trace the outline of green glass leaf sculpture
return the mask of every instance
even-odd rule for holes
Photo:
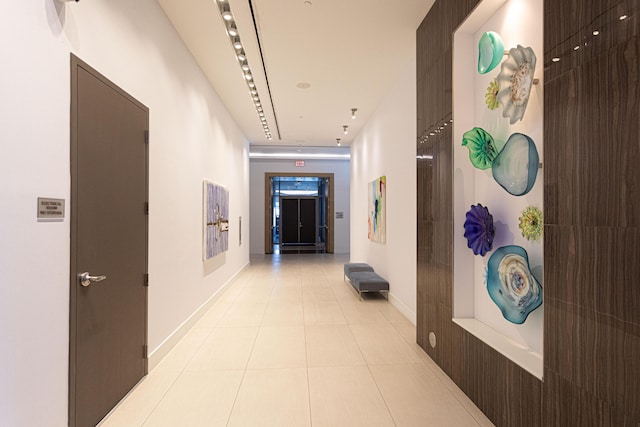
[[[499,65],[504,55],[504,44],[499,34],[492,31],[483,33],[479,41],[478,48],[478,72],[481,74],[485,74],[489,72]]]
[[[463,138],[462,146],[466,146],[469,150],[469,154],[470,160],[474,167],[482,170],[491,168],[493,161],[498,153],[493,137],[487,132],[481,128],[475,126],[473,129],[464,133]]]

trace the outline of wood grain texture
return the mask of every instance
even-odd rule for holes
[[[637,426],[640,422],[640,285],[640,171],[640,73],[640,4],[636,1],[565,1],[545,0],[545,7],[545,277],[545,324],[543,404],[544,426]]]

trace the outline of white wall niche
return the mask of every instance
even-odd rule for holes
[[[453,321],[536,377],[542,379],[543,371],[543,329],[544,305],[533,311],[522,325],[517,325],[506,320],[487,292],[485,280],[488,260],[495,250],[505,245],[519,245],[527,251],[532,271],[543,287],[543,238],[531,242],[522,237],[517,220],[526,206],[534,205],[543,211],[543,171],[539,169],[535,185],[529,193],[519,197],[508,194],[492,177],[491,169],[481,170],[474,168],[469,159],[469,150],[461,145],[463,133],[478,126],[492,135],[499,151],[510,135],[517,132],[528,135],[535,142],[541,162],[543,162],[543,0],[483,0],[454,33],[453,66],[453,97],[454,267],[454,294]],[[502,117],[502,105],[492,111],[485,105],[485,95],[490,82],[500,73],[501,65],[484,75],[477,73],[478,40],[485,31],[494,31],[501,35],[506,50],[519,45],[533,48],[537,58],[535,76],[539,81],[532,89],[528,105],[522,120],[510,126],[509,119]],[[488,208],[494,219],[496,234],[491,251],[483,257],[474,255],[467,245],[463,227],[465,216],[471,205],[480,203]]]

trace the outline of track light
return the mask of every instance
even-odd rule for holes
[[[343,125],[344,134],[347,135],[348,133],[348,125]]]
[[[336,138],[337,145],[340,146],[341,144],[341,140],[340,138]]]
[[[352,108],[351,111],[351,118],[355,120],[356,118],[356,116],[357,108]]]
[[[213,0],[217,2],[218,10],[222,17],[225,23],[225,28],[230,41],[236,53],[235,53],[241,68],[243,77],[247,84],[249,92],[260,119],[264,131],[265,137],[271,140],[272,135],[268,125],[256,87],[256,85],[253,81],[253,77],[251,69],[248,63],[248,59],[242,43],[240,34],[232,14],[228,0]]]

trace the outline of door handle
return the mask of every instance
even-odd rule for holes
[[[107,275],[92,276],[87,272],[85,272],[80,274],[79,273],[78,277],[82,286],[85,287],[89,286],[92,282],[99,282],[104,280],[107,279]]]

